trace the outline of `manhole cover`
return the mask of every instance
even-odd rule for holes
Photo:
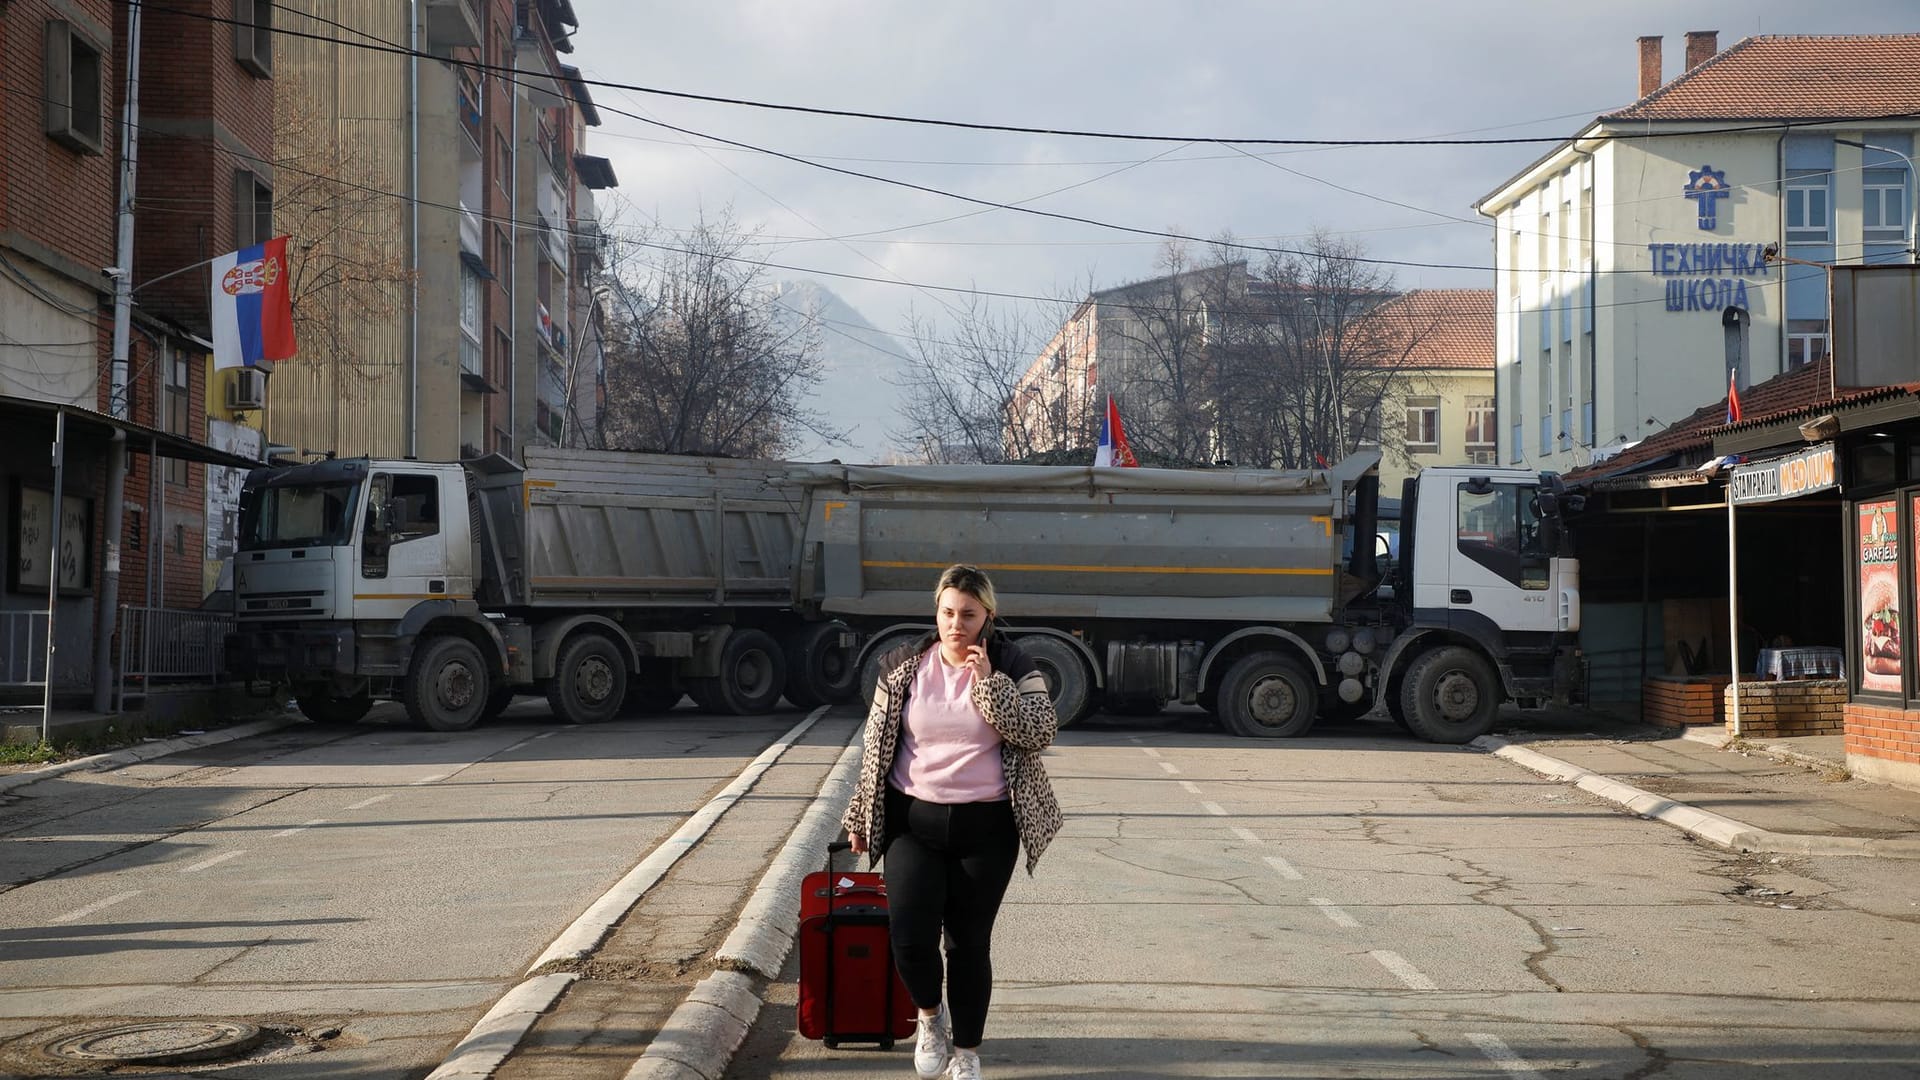
[[[264,1032],[256,1025],[224,1020],[190,1020],[126,1024],[63,1037],[42,1047],[42,1053],[61,1060],[92,1063],[167,1064],[212,1060],[242,1054],[260,1041]]]

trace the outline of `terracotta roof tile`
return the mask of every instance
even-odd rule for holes
[[[1400,323],[1417,339],[1412,351],[1398,366],[1413,369],[1494,369],[1496,358],[1496,321],[1493,289],[1423,289],[1410,291],[1382,305],[1376,312],[1380,317]]]
[[[1749,37],[1722,51],[1622,110],[1601,116],[1601,120],[1807,120],[1920,114],[1920,34],[1840,36],[1808,35]]]

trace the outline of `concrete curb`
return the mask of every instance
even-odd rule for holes
[[[861,742],[857,738],[846,747],[812,802],[742,909],[736,925],[714,955],[716,963],[727,970],[753,972],[770,979],[778,976],[797,931],[801,884],[806,874],[822,864],[821,854],[839,829],[839,818],[851,796],[861,753]]]
[[[1816,855],[1857,855],[1920,860],[1920,839],[1839,837],[1811,834],[1784,834],[1765,830],[1646,791],[1561,760],[1511,744],[1494,736],[1481,736],[1469,745],[1551,778],[1567,782],[1650,819],[1662,821],[1696,837],[1736,851]]]
[[[721,1080],[732,1057],[744,1041],[763,1003],[750,975],[723,970],[706,977],[676,1009],[626,1075],[626,1080]]]
[[[580,959],[592,953],[625,915],[708,831],[732,806],[745,796],[772,765],[827,712],[828,706],[820,706],[754,759],[730,784],[697,811],[685,823],[588,908],[544,950],[528,969],[528,975],[551,963]]]
[[[244,724],[193,735],[142,743],[118,750],[45,766],[41,768],[0,777],[0,794],[33,784],[77,771],[97,771],[128,765],[193,749],[260,735],[302,722],[298,718],[287,717]]]
[[[498,1001],[426,1080],[447,1080],[488,1077],[503,1064],[527,1032],[577,978],[573,973],[561,973],[538,977],[521,983]]]
[[[1836,762],[1830,759],[1806,753],[1785,745],[1763,743],[1742,739],[1746,746],[1785,762],[1821,770],[1847,769],[1845,761]],[[1730,750],[1736,739],[1717,727],[1704,729],[1687,729],[1681,733],[1681,738],[1710,746],[1718,750]]]

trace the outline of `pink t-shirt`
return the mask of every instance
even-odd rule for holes
[[[971,702],[972,673],[969,668],[947,664],[937,644],[922,657],[906,705],[903,726],[890,779],[893,786],[915,798],[942,804],[994,801],[1008,798],[1000,750],[1002,740]]]

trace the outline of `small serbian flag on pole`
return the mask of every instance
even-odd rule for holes
[[[296,350],[291,311],[290,276],[286,253],[286,235],[217,258],[212,262],[211,318],[216,368],[251,367],[261,362],[291,358]]]
[[[1095,467],[1138,467],[1138,463],[1131,450],[1123,429],[1117,407],[1110,394],[1107,398],[1106,412],[1103,417],[1094,463]]]
[[[1740,422],[1742,418],[1742,409],[1737,390],[1737,369],[1730,369],[1726,414],[1726,423],[1731,424]]]

